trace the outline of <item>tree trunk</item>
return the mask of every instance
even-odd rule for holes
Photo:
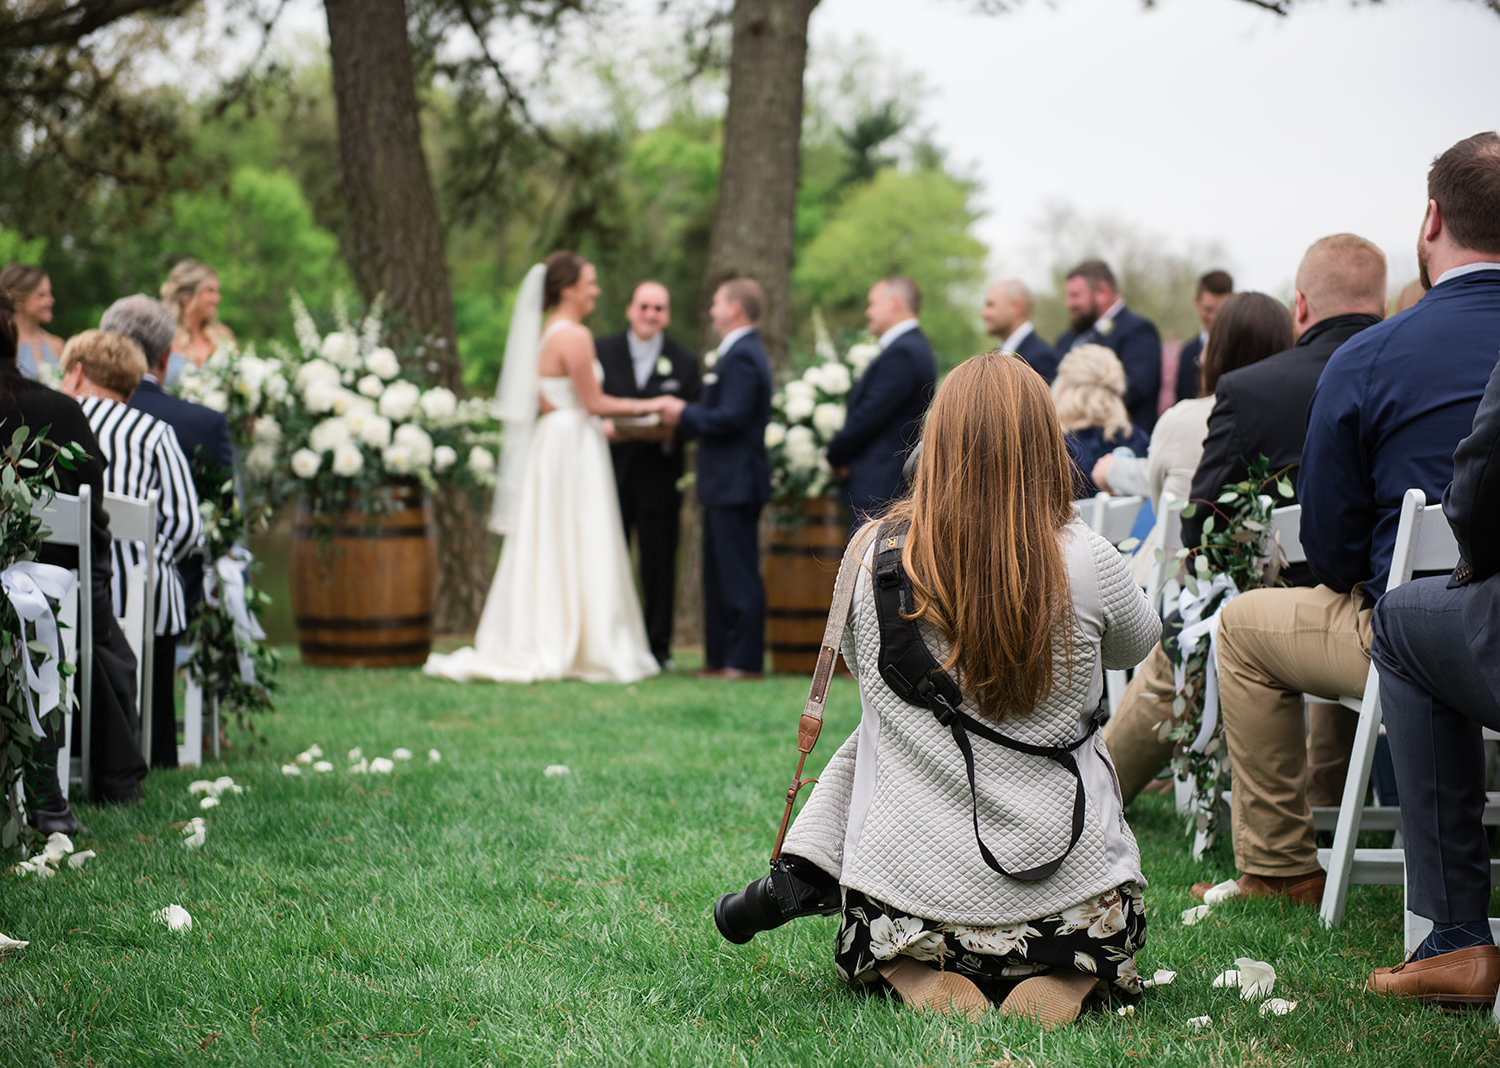
[[[456,347],[456,330],[442,226],[422,146],[418,106],[404,0],[325,0],[334,91],[337,106],[340,166],[350,219],[344,252],[366,301],[382,294],[392,328],[428,346],[427,370],[434,373],[440,383],[462,393],[462,370]],[[438,625],[444,631],[472,629],[489,582],[487,545],[478,509],[446,492],[437,501],[441,544]]]
[[[817,0],[736,0],[734,7],[730,81],[720,182],[701,305],[706,343],[711,341],[706,313],[716,287],[730,277],[743,276],[755,279],[764,289],[768,304],[759,323],[761,336],[774,366],[785,364],[790,330],[790,279],[793,257],[795,207],[800,173],[800,145],[808,22]]]

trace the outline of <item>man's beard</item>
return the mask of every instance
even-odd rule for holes
[[[1417,248],[1417,260],[1419,268],[1419,278],[1424,290],[1431,289],[1432,285],[1429,270],[1429,254],[1423,242],[1419,237]]]
[[[1075,335],[1080,335],[1089,329],[1098,321],[1099,315],[1094,311],[1079,311],[1070,317],[1070,328]]]

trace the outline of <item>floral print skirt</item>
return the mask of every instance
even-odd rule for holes
[[[1134,884],[1125,884],[1100,896],[1047,917],[1000,927],[974,927],[940,922],[912,916],[845,886],[835,957],[838,976],[849,984],[870,983],[880,978],[876,966],[901,954],[972,978],[994,1000],[1002,1000],[1009,987],[1027,977],[1065,967],[1097,975],[1109,984],[1110,992],[1135,997],[1143,991],[1134,956],[1144,944],[1146,921],[1143,900]]]

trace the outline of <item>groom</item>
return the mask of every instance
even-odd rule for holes
[[[698,439],[697,490],[702,512],[705,615],[705,665],[701,676],[728,679],[759,678],[763,670],[765,597],[758,552],[758,525],[761,511],[769,496],[769,465],[763,438],[769,418],[772,381],[768,360],[755,326],[764,307],[764,293],[756,281],[737,277],[718,286],[708,314],[721,340],[697,403],[685,404],[680,399],[662,413],[666,425],[680,425],[682,438]]]

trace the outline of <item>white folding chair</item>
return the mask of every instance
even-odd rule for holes
[[[1176,555],[1182,549],[1181,512],[1188,502],[1163,494],[1157,511],[1162,532],[1161,550],[1151,565],[1146,589],[1147,595],[1159,615],[1164,613],[1165,606],[1175,604],[1180,587],[1178,579],[1181,565]]]
[[[1373,663],[1369,668],[1362,698],[1341,694],[1340,703],[1360,713],[1332,848],[1318,851],[1319,859],[1328,873],[1320,914],[1325,925],[1332,928],[1342,922],[1349,884],[1404,884],[1404,852],[1400,849],[1355,849],[1355,843],[1365,811],[1364,802],[1382,719],[1378,674]],[[1456,542],[1439,505],[1428,506],[1423,490],[1412,488],[1404,494],[1387,587],[1388,592],[1409,580],[1414,572],[1439,572],[1453,569],[1459,557]],[[1500,866],[1492,863],[1492,875]]]
[[[1142,496],[1115,497],[1101,492],[1094,497],[1076,502],[1081,516],[1088,526],[1113,544],[1118,545],[1130,537],[1139,513],[1145,502]],[[1105,691],[1108,709],[1112,716],[1116,710],[1128,681],[1127,673],[1121,670],[1105,670]]]
[[[144,543],[143,564],[132,568],[126,576],[125,616],[118,621],[137,659],[137,690],[140,715],[142,756],[149,766],[151,756],[153,718],[152,713],[153,674],[152,663],[156,625],[156,592],[157,580],[156,544],[158,491],[152,491],[145,500],[108,492],[104,493],[104,506],[109,516],[112,536],[118,541],[132,541]]]
[[[77,496],[57,494],[43,506],[39,501],[34,512],[43,522],[44,543],[76,548],[78,558],[77,579],[73,593],[61,605],[58,615],[64,657],[77,668],[78,679],[80,738],[80,755],[77,761],[78,775],[85,797],[90,796],[92,785],[91,746],[93,607],[92,584],[91,487],[82,485]],[[58,779],[64,797],[68,796],[74,763],[71,757],[74,716],[65,715],[65,740],[58,756]]]

